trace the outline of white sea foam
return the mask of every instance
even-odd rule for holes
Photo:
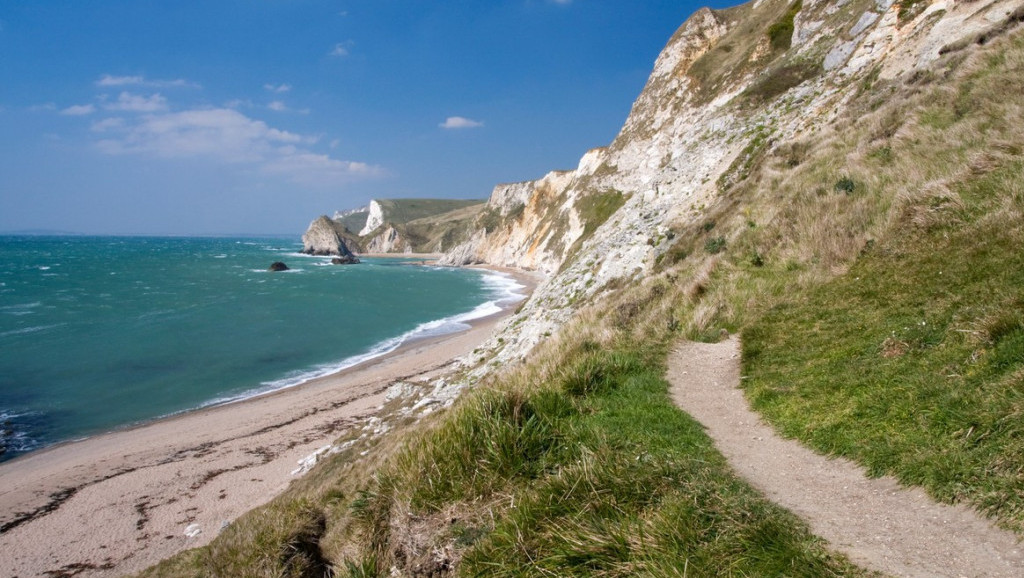
[[[31,438],[21,427],[18,420],[25,417],[32,415],[31,413],[18,413],[8,410],[0,409],[0,437],[1,435],[0,444],[5,446],[7,452],[27,452],[38,448],[41,446],[40,442]]]
[[[62,322],[57,324],[45,325],[28,327],[2,332],[0,332],[0,337],[5,337],[15,335],[34,333],[57,327],[64,325]]]
[[[493,291],[494,291],[497,303],[505,303],[517,301],[525,297],[525,295],[519,291],[525,289],[525,285],[518,282],[515,278],[508,274],[497,272],[488,272],[482,279],[484,286]]]
[[[42,305],[42,303],[37,301],[37,302],[9,305],[0,307],[0,312],[12,314],[23,314],[29,310],[38,307]]]

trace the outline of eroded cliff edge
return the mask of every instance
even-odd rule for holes
[[[500,337],[494,343],[500,363],[522,358],[538,341],[558,330],[579,306],[611,287],[643,278],[676,249],[677,233],[714,225],[714,216],[738,208],[733,190],[744,184],[755,165],[768,156],[794,153],[786,148],[807,140],[845,113],[850,100],[882,82],[910,82],[930,75],[940,56],[973,43],[980,44],[1013,28],[1022,20],[1022,0],[953,1],[827,0],[759,0],[724,10],[699,9],[676,32],[661,53],[648,80],[617,137],[609,146],[588,151],[574,170],[551,172],[538,180],[497,186],[468,241],[449,251],[440,261],[447,265],[486,264],[539,271],[546,279]],[[868,240],[865,232],[853,232],[853,245]]]

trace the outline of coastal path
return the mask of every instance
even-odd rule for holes
[[[1024,576],[1024,546],[1014,534],[1000,529],[967,507],[934,503],[920,488],[905,488],[892,478],[867,479],[863,468],[846,459],[821,456],[794,440],[781,438],[750,407],[740,388],[740,345],[737,337],[715,344],[686,342],[675,345],[668,358],[668,376],[673,402],[701,423],[736,473],[769,498],[802,518],[812,531],[860,566],[895,576],[924,577],[979,577]]]

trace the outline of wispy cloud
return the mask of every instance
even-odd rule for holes
[[[444,122],[439,125],[441,128],[448,129],[462,129],[475,128],[484,126],[483,122],[459,116],[453,116],[447,118]]]
[[[92,114],[96,111],[96,107],[92,104],[88,104],[84,105],[72,105],[60,111],[60,114],[70,116],[84,116]]]
[[[125,126],[125,122],[124,119],[116,117],[110,117],[95,122],[91,125],[91,129],[95,132],[104,132],[108,130],[114,130],[119,129]]]
[[[103,106],[108,110],[130,112],[157,112],[167,110],[168,107],[166,99],[158,93],[147,97],[127,92],[121,92],[116,101],[107,103]]]
[[[379,176],[384,173],[380,168],[364,163],[334,159],[329,156],[286,147],[281,149],[276,157],[270,159],[262,166],[264,173],[282,175],[297,183],[314,186],[327,186],[353,180],[353,179]]]
[[[337,43],[329,53],[328,52],[329,56],[338,57],[344,57],[350,55],[349,46],[351,46],[351,41],[341,43]]]
[[[266,90],[275,93],[284,93],[288,92],[292,89],[291,85],[284,83],[276,85],[271,83],[267,83],[262,87]]]
[[[166,80],[151,80],[147,79],[143,76],[117,76],[105,74],[94,83],[98,86],[103,87],[138,86],[160,88],[164,87],[169,88],[177,87],[188,88],[199,88],[200,84],[182,79]]]
[[[306,108],[302,109],[294,109],[290,107],[282,101],[278,100],[277,101],[273,101],[266,105],[267,108],[275,112],[282,112],[295,113],[304,115],[310,113],[310,109]]]
[[[44,103],[30,106],[29,109],[32,112],[41,112],[52,111],[57,110],[57,106],[51,102],[49,103]]]
[[[251,118],[234,109],[216,108],[143,115],[128,121],[95,123],[92,129],[109,136],[98,142],[99,149],[110,155],[140,154],[163,158],[202,158],[226,163],[254,165],[265,174],[285,177],[296,183],[320,186],[336,185],[354,179],[384,174],[381,168],[364,163],[336,159],[302,148],[316,140],[290,132],[273,128],[262,121]]]

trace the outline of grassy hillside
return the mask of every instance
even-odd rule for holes
[[[709,230],[685,231],[674,255],[684,255],[680,276],[697,280],[699,295],[683,305],[681,314],[690,337],[715,337],[721,328],[743,332],[745,386],[756,407],[785,434],[802,439],[822,452],[851,457],[877,475],[890,474],[909,484],[921,486],[940,501],[969,503],[1024,535],[1024,449],[1021,445],[1024,404],[1024,193],[1024,133],[1020,95],[1024,93],[1024,37],[1019,32],[971,55],[964,49],[949,51],[936,71],[897,83],[878,83],[862,93],[847,113],[809,139],[756,150],[748,177],[723,192],[727,200],[709,220]]]
[[[231,524],[209,547],[185,553],[148,571],[145,576],[314,576],[331,567],[340,576],[387,576],[393,566],[408,574],[523,575],[859,575],[860,571],[829,551],[801,523],[734,477],[699,426],[671,405],[662,376],[666,348],[677,338],[717,339],[723,329],[743,333],[744,384],[752,401],[780,430],[828,453],[850,456],[876,474],[891,473],[945,501],[967,501],[1024,537],[1024,256],[1024,34],[1017,33],[949,49],[933,70],[896,83],[863,76],[845,111],[791,143],[757,138],[721,183],[720,198],[700,222],[677,225],[656,270],[638,283],[612,285],[520,366],[496,375],[447,412],[377,443],[335,456],[268,505]]]
[[[730,568],[743,575],[854,576],[862,573],[829,551],[796,518],[764,499],[731,473],[698,424],[671,406],[662,374],[666,333],[638,343],[628,325],[603,325],[594,311],[574,324],[564,340],[550,343],[529,366],[502,378],[463,400],[451,413],[377,451],[378,461],[368,478],[366,464],[346,465],[354,456],[334,460],[267,507],[233,524],[209,547],[180,556],[146,572],[147,576],[207,575],[312,576],[329,560],[341,576],[385,576],[393,565],[421,575],[444,575],[457,564],[461,574],[510,576],[563,574],[652,575],[717,575],[717,569]],[[662,288],[645,292],[645,299],[658,299]]]
[[[368,217],[368,211],[360,211],[362,212],[353,213],[336,220],[336,222],[342,225],[346,231],[353,235],[357,235],[365,225]]]
[[[447,212],[415,219],[396,227],[402,236],[410,242],[416,252],[441,252],[452,248],[467,239],[479,214],[484,210],[486,204],[475,200],[472,204],[456,208]]]
[[[485,207],[485,200],[431,199],[377,199],[383,211],[385,225],[393,226],[415,253],[435,253],[450,249],[467,238],[477,217]],[[364,251],[379,230],[361,238],[358,234],[366,224],[368,212],[359,212],[343,217],[337,221],[344,236],[360,251]]]
[[[1007,48],[961,65],[958,81],[952,86],[895,89],[893,100],[906,104],[884,106],[877,114],[894,119],[893,136],[876,141],[835,142],[831,153],[854,158],[824,197],[877,198],[890,209],[874,219],[856,262],[843,274],[812,286],[791,298],[782,299],[746,328],[744,359],[748,390],[757,407],[786,434],[800,438],[824,452],[850,456],[877,474],[892,474],[908,484],[923,486],[944,502],[971,502],[1020,533],[1024,530],[1024,272],[1024,138],[1019,95],[1024,94],[1024,40],[1018,35]],[[853,123],[848,130],[858,134],[863,128]]]
[[[486,201],[479,200],[434,199],[378,199],[377,202],[382,206],[385,222],[396,224],[406,224],[419,219],[425,219],[476,205],[480,205]]]

